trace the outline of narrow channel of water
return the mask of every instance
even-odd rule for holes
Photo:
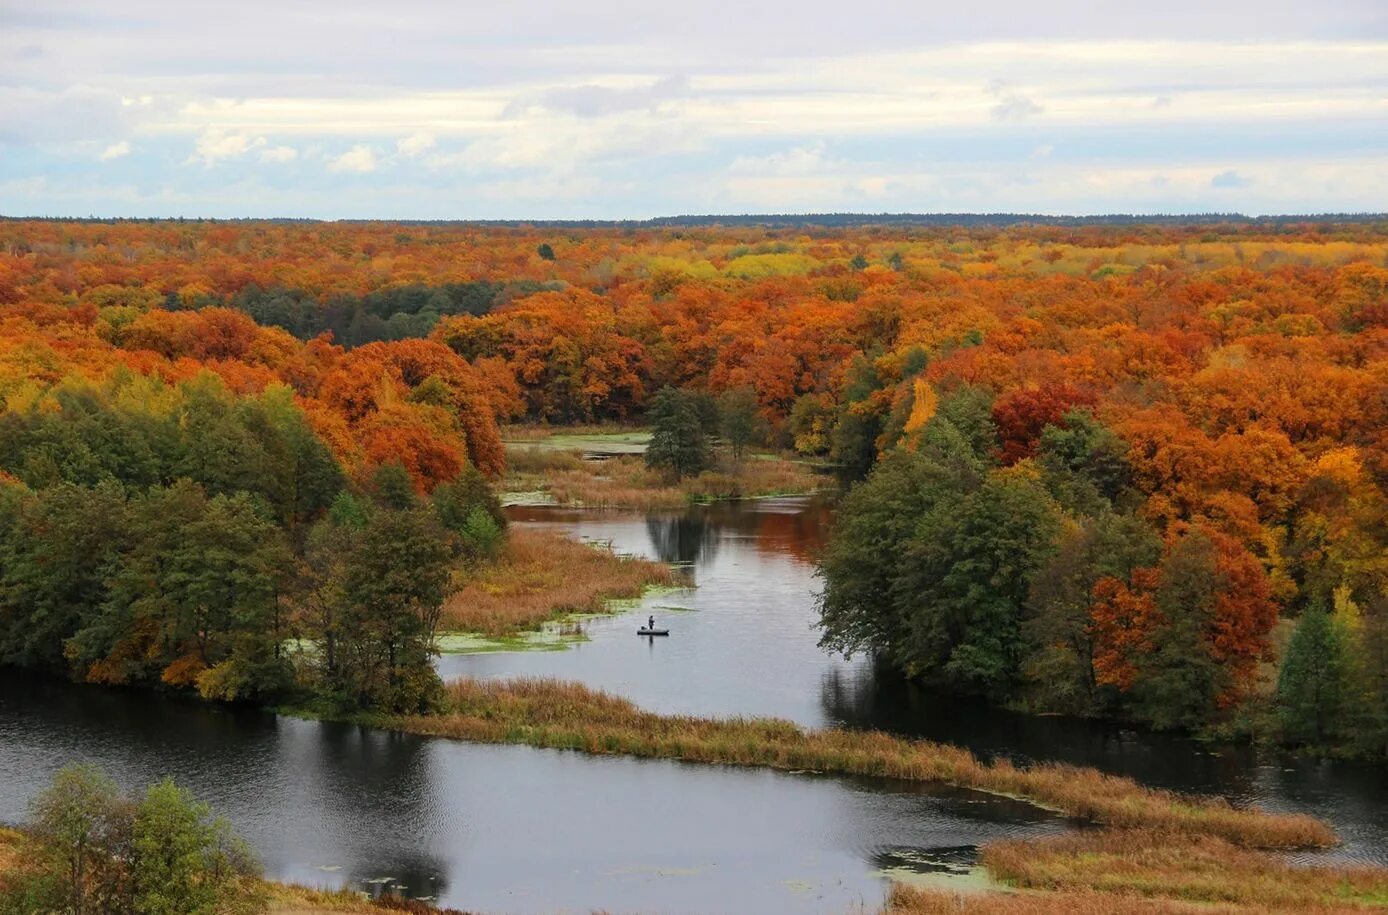
[[[556,530],[578,538],[612,544],[615,550],[685,565],[698,587],[690,591],[653,596],[630,612],[585,623],[588,640],[559,651],[444,656],[439,665],[445,676],[549,676],[575,680],[629,697],[653,711],[711,715],[774,715],[812,726],[872,727],[962,745],[985,757],[1000,755],[1019,761],[1060,760],[1129,775],[1151,785],[1226,797],[1236,804],[1257,804],[1271,810],[1307,812],[1333,823],[1346,843],[1333,857],[1388,865],[1388,773],[1374,767],[1301,759],[1239,747],[1203,745],[1187,739],[1107,723],[1052,716],[1020,715],[929,692],[878,670],[861,658],[848,662],[817,647],[815,601],[819,585],[812,560],[825,542],[833,514],[827,501],[817,498],[788,498],[697,506],[686,511],[649,515],[542,507],[511,508],[513,523]],[[647,640],[634,634],[635,627],[653,613],[672,636]]]
[[[974,844],[1053,831],[1065,824],[1029,805],[963,791],[884,780],[822,777],[715,766],[601,757],[520,747],[483,746],[297,720],[138,693],[0,677],[0,823],[21,821],[28,803],[59,767],[77,759],[96,763],[129,789],[170,775],[220,810],[255,847],[271,877],[317,885],[379,888],[388,884],[465,909],[513,912],[619,911],[848,913],[856,905],[873,910],[883,900],[887,871],[917,876],[955,871],[971,862]]]
[[[130,788],[170,774],[223,811],[257,849],[270,876],[315,884],[378,887],[386,880],[457,907],[492,911],[843,912],[880,903],[890,872],[937,876],[968,866],[979,843],[1056,831],[1067,824],[1025,804],[964,792],[883,780],[836,778],[465,744],[298,720],[133,692],[34,681],[0,672],[0,823],[22,820],[27,803],[60,766],[75,759],[96,762]],[[1087,721],[1015,715],[935,695],[817,648],[813,557],[825,540],[831,509],[815,498],[713,505],[653,516],[537,508],[513,509],[516,524],[544,526],[687,567],[698,588],[651,597],[634,611],[586,622],[588,639],[565,651],[493,653],[442,658],[443,674],[494,677],[533,675],[581,680],[664,712],[776,715],[814,726],[879,727],[964,745],[981,754],[1090,763],[1155,784],[1323,816],[1348,840],[1336,856],[1388,864],[1388,778],[1377,769],[1272,758]],[[651,613],[672,632],[667,639],[641,639],[633,630]]]

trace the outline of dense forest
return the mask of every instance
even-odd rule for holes
[[[1038,709],[1121,716],[1162,726],[1274,735],[1288,742],[1382,756],[1388,740],[1388,223],[1198,222],[1194,224],[735,226],[570,229],[386,223],[0,221],[0,511],[0,659],[104,682],[165,681],[223,697],[290,689],[296,679],[339,701],[424,705],[433,686],[417,662],[449,564],[483,560],[501,525],[484,480],[503,468],[498,421],[600,422],[679,412],[664,387],[746,401],[785,449],[832,462],[853,482],[823,561],[825,644],[867,652],[933,685]]]

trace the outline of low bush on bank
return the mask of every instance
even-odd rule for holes
[[[169,780],[153,785],[139,798],[123,797],[109,780],[92,767],[74,766],[64,769],[34,802],[25,834],[9,832],[0,837],[0,914],[27,915],[43,912],[113,915],[234,915],[264,910],[264,892],[252,854],[223,820],[212,816],[208,807]]]
[[[513,527],[497,562],[479,567],[461,589],[446,599],[440,628],[499,636],[534,627],[563,613],[603,611],[608,600],[639,597],[648,586],[670,586],[679,582],[676,573],[664,564],[640,558],[617,556],[610,550],[578,542],[560,534]]]
[[[1073,766],[1042,764],[1023,769],[1004,761],[984,764],[965,749],[869,731],[808,730],[785,720],[748,718],[720,719],[659,715],[639,710],[632,702],[576,684],[548,680],[480,681],[462,680],[448,684],[442,714],[389,717],[383,723],[406,731],[482,742],[511,743],[612,754],[933,781],[1024,799],[1072,817],[1112,827],[1159,829],[1175,833],[1216,836],[1238,845],[1253,848],[1326,847],[1336,842],[1328,826],[1308,816],[1277,814],[1233,807],[1221,799],[1195,798],[1143,787],[1131,780]]]

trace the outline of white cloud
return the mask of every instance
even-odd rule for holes
[[[122,140],[107,147],[102,151],[98,157],[100,161],[107,161],[123,157],[129,155],[131,151],[131,146],[129,142]]]
[[[1003,97],[991,110],[992,116],[998,120],[1011,121],[1021,120],[1040,113],[1045,109],[1030,98],[1017,94],[1010,94]]]
[[[436,139],[432,133],[421,132],[399,139],[396,144],[397,152],[407,157],[416,157],[435,147]]]
[[[242,133],[228,133],[216,128],[208,128],[197,139],[193,153],[186,162],[190,163],[201,161],[205,167],[210,167],[220,160],[236,159],[255,149],[265,145],[266,141],[263,136],[252,137]]]
[[[735,159],[728,168],[731,173],[788,177],[811,175],[822,170],[832,163],[826,157],[826,147],[823,140],[810,145],[794,148],[764,156],[741,156]]]
[[[259,157],[261,162],[278,164],[292,162],[298,157],[298,151],[293,147],[280,145],[262,150]]]
[[[1227,170],[1214,176],[1210,181],[1210,186],[1214,188],[1227,189],[1245,188],[1253,183],[1251,179],[1234,170]]]
[[[330,171],[339,172],[369,173],[375,170],[377,166],[377,162],[374,152],[368,145],[356,145],[346,152],[330,160],[328,167]]]
[[[582,117],[597,117],[627,111],[658,108],[664,103],[690,94],[690,79],[684,75],[662,77],[651,83],[615,86],[599,84],[585,84],[547,89],[533,97],[514,100],[503,110],[502,117],[513,117],[536,109],[567,113]]]
[[[1051,156],[1055,148],[1053,144],[1047,143],[1036,146],[1029,154],[1029,157],[1033,159],[1043,159]]]

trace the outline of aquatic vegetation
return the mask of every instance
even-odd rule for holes
[[[681,582],[678,574],[667,565],[637,557],[622,556],[606,549],[579,542],[557,533],[519,528],[512,529],[497,562],[477,567],[443,606],[440,630],[450,633],[479,633],[488,637],[511,636],[567,614],[606,611],[611,600],[640,597],[651,586],[673,587]]]
[[[1020,798],[1082,821],[1114,827],[1158,829],[1173,833],[1214,836],[1247,848],[1327,847],[1337,842],[1331,829],[1314,818],[1233,807],[1221,799],[1189,797],[1142,786],[1131,780],[1084,768],[1050,763],[1021,768],[1003,760],[985,764],[965,749],[871,731],[809,730],[785,720],[753,718],[714,719],[684,716],[665,716],[640,710],[628,700],[571,683],[548,680],[477,681],[461,680],[448,684],[443,713],[373,718],[373,722],[408,732],[484,742],[522,744],[587,752],[942,782],[966,788]]]

